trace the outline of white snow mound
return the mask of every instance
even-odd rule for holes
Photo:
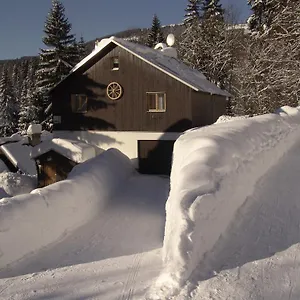
[[[86,223],[99,213],[108,200],[118,191],[118,189],[134,170],[130,160],[124,155],[116,149],[111,149],[90,160],[75,167],[69,175],[68,179],[51,185],[41,189],[36,189],[29,194],[6,198],[0,200],[0,269],[17,260],[48,245],[56,242],[60,239],[80,226]]]
[[[42,125],[40,124],[33,124],[29,125],[29,126],[27,130],[27,134],[29,135],[36,134],[41,134],[42,130]]]
[[[284,107],[284,114],[268,114],[247,119],[217,124],[186,132],[176,142],[174,148],[173,165],[171,175],[171,188],[166,207],[166,222],[163,252],[164,269],[149,293],[149,299],[165,299],[177,293],[207,252],[209,252],[234,219],[237,211],[244,203],[247,197],[253,193],[255,183],[298,141],[300,134],[300,113],[298,108],[288,108]]]
[[[36,188],[36,178],[34,177],[29,176],[16,173],[8,172],[3,172],[1,173],[0,174],[0,188],[1,188],[5,191],[7,195],[14,196],[29,193],[34,189]]]

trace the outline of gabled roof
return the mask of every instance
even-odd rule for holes
[[[53,138],[55,139],[45,141],[39,144],[32,148],[30,156],[34,159],[52,150],[58,153],[74,162],[81,163],[96,156],[96,151],[95,147],[86,143],[78,141],[57,138]]]
[[[211,94],[220,95],[227,97],[231,96],[229,93],[221,89],[214,84],[207,80],[205,76],[200,72],[191,68],[185,64],[174,58],[164,55],[161,51],[127,41],[120,38],[113,37],[101,40],[95,50],[86,57],[73,68],[70,73],[64,80],[73,73],[81,69],[91,60],[100,53],[105,51],[110,44],[114,44],[124,49],[142,60],[186,85],[196,91],[199,91]]]
[[[0,148],[3,153],[12,164],[18,169],[24,173],[32,176],[36,176],[37,175],[37,171],[35,162],[30,157],[30,155],[32,147],[29,145],[24,144],[24,140],[22,140],[18,142],[9,143],[1,146]]]

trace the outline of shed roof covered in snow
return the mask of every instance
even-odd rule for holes
[[[96,151],[94,147],[90,145],[83,142],[65,139],[55,138],[56,139],[49,140],[41,143],[32,148],[31,155],[32,158],[36,158],[52,150],[56,152],[77,163],[81,163],[96,156]]]
[[[23,173],[33,176],[37,176],[37,171],[35,162],[30,156],[31,151],[32,147],[26,144],[21,140],[22,141],[11,143],[9,143],[1,146],[0,148],[3,153],[12,164]]]
[[[73,68],[70,73],[63,81],[71,74],[83,68],[99,54],[99,55],[106,50],[109,45],[114,44],[124,49],[142,60],[186,85],[198,92],[203,92],[216,95],[221,95],[227,97],[231,96],[228,92],[221,89],[207,79],[202,73],[197,70],[193,69],[177,59],[164,54],[160,51],[138,44],[130,42],[120,38],[110,37],[110,38],[101,40],[93,51]]]

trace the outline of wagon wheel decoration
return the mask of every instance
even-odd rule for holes
[[[117,100],[121,98],[123,93],[123,89],[119,83],[115,82],[111,82],[107,87],[107,96],[112,100]]]

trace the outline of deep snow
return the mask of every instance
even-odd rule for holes
[[[193,299],[206,300],[212,299],[219,300],[227,299],[238,300],[258,299],[273,300],[300,299],[300,288],[299,284],[300,268],[300,203],[299,199],[300,191],[299,179],[300,169],[299,155],[300,151],[300,141],[289,151],[285,154],[271,170],[257,182],[254,193],[246,199],[245,203],[240,209],[235,220],[217,243],[213,250],[207,254],[203,262],[199,265],[193,281],[188,284],[182,292],[180,299],[188,299],[187,295],[192,292]]]
[[[300,293],[298,282],[299,274],[300,225],[299,218],[300,206],[298,199],[299,191],[298,176],[300,169],[299,155],[300,151],[300,110],[285,107],[273,114],[218,124],[188,131],[175,143],[174,162],[171,177],[171,190],[166,207],[167,216],[163,249],[162,247],[164,223],[164,203],[167,196],[169,183],[166,178],[133,174],[126,183],[119,186],[114,185],[117,194],[111,195],[108,202],[95,214],[86,215],[84,223],[79,227],[74,228],[54,242],[1,269],[0,298],[7,299],[116,299],[120,300],[137,299],[201,299],[207,300],[216,299],[299,299]],[[112,173],[109,179],[105,177],[95,178],[95,182],[110,182],[113,177]],[[6,227],[0,227],[0,239],[7,234]],[[73,208],[81,207],[76,201]],[[109,169],[111,161],[105,166]],[[77,169],[75,177],[80,175]]]
[[[28,194],[8,198],[0,199],[0,269],[4,268],[8,264],[21,259],[26,256],[62,239],[68,234],[85,224],[99,213],[109,200],[113,196],[132,173],[134,170],[129,159],[116,149],[112,149],[105,152],[99,156],[75,167],[69,175],[68,180],[61,181],[41,189],[37,189]]]
[[[268,114],[247,119],[218,124],[188,131],[177,140],[174,147],[174,153],[171,177],[171,190],[166,206],[167,215],[163,253],[164,266],[161,274],[152,288],[150,294],[153,299],[160,299],[177,294],[185,283],[193,274],[199,262],[203,260],[207,253],[211,252],[214,246],[235,218],[238,211],[244,204],[246,200],[255,190],[255,185],[260,178],[269,171],[288,150],[298,141],[300,134],[300,113],[298,109],[285,107],[277,114]]]
[[[6,197],[13,196],[30,193],[31,191],[35,189],[37,185],[37,181],[36,177],[24,175],[21,174],[4,171],[0,172],[0,187],[4,192],[5,190],[5,194],[1,195],[0,193],[0,199]]]
[[[63,241],[50,246],[0,271],[0,275],[2,278],[25,274],[19,277],[0,280],[0,298],[7,299],[43,299],[49,297],[59,299],[101,299],[105,300],[124,299],[141,299],[154,278],[158,276],[161,266],[161,256],[165,219],[165,211],[164,207],[169,189],[169,180],[164,177],[135,175],[129,179],[125,186],[119,190],[116,196],[112,198],[105,209],[83,226],[66,237]]]

